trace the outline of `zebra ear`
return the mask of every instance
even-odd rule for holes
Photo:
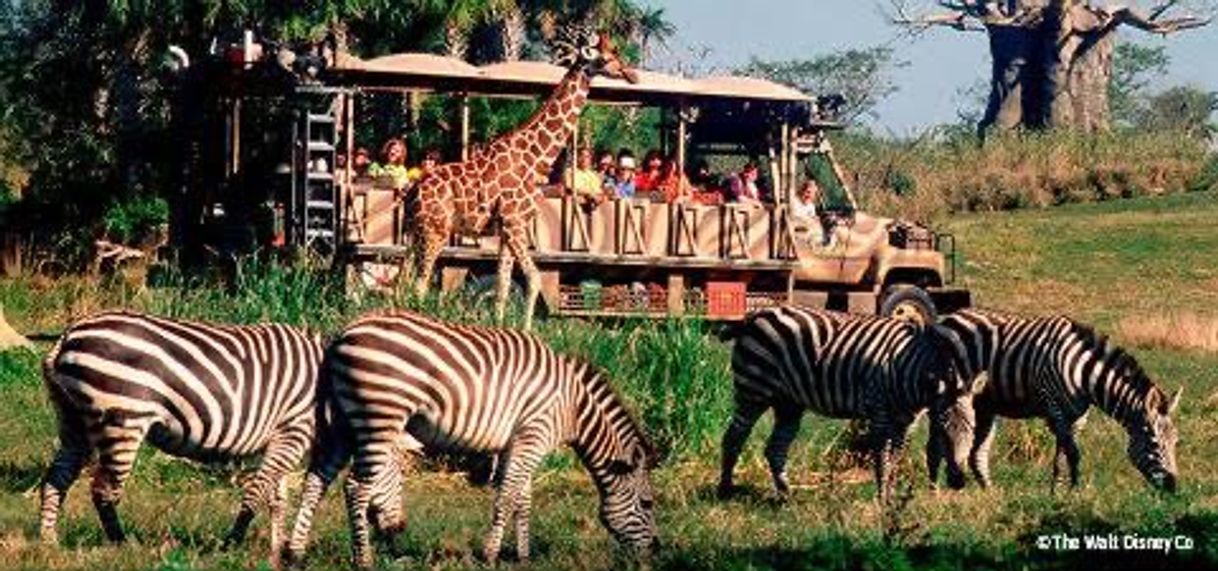
[[[1183,387],[1181,385],[1174,394],[1171,399],[1168,405],[1167,409],[1166,414],[1171,414],[1175,411],[1179,404],[1182,396]]]
[[[611,461],[608,470],[610,474],[619,476],[628,474],[635,470],[635,465],[630,462],[618,459]]]
[[[983,371],[972,379],[971,384],[968,388],[970,393],[973,395],[978,395],[985,389],[989,381],[988,371]]]

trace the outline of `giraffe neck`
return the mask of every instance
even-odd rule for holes
[[[545,175],[565,146],[575,127],[590,90],[590,75],[584,68],[573,68],[567,72],[562,81],[531,118],[515,131],[506,137],[504,151],[513,148],[526,148],[524,161],[529,168],[540,175]]]

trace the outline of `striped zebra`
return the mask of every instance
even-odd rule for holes
[[[1059,484],[1063,470],[1068,469],[1071,486],[1078,486],[1080,454],[1075,435],[1093,404],[1121,423],[1129,435],[1128,457],[1151,485],[1174,491],[1177,478],[1175,451],[1177,435],[1170,415],[1179,403],[1180,391],[1170,398],[1156,386],[1130,354],[1090,327],[1063,316],[1025,318],[993,311],[967,310],[946,317],[942,324],[956,333],[963,342],[971,368],[989,375],[985,390],[975,398],[972,411],[953,411],[953,416],[975,415],[975,435],[968,461],[981,486],[991,485],[988,458],[998,418],[1045,418],[1057,441],[1052,486]],[[932,480],[937,478],[943,444],[940,438],[932,438],[927,449],[928,468]]]
[[[979,387],[964,383],[969,376],[958,371],[957,348],[950,346],[950,337],[934,326],[924,327],[906,321],[787,306],[758,312],[732,333],[735,338],[731,362],[734,385],[735,413],[722,441],[722,469],[719,487],[720,496],[729,495],[733,489],[733,472],[744,445],[755,423],[766,410],[775,409],[775,426],[764,451],[777,492],[785,494],[789,491],[786,469],[787,453],[798,432],[805,409],[834,418],[866,419],[870,423],[869,441],[880,500],[888,499],[891,475],[889,463],[903,452],[910,427],[918,415],[928,407],[940,412],[955,400],[967,400]]]
[[[223,326],[173,320],[127,312],[105,312],[78,321],[65,332],[43,363],[44,383],[57,414],[59,447],[41,485],[41,536],[44,542],[57,543],[56,525],[62,501],[86,462],[96,453],[98,461],[92,475],[92,498],[108,540],[121,543],[126,538],[116,509],[140,446],[146,440],[164,453],[206,462],[263,454],[257,472],[243,484],[243,499],[225,545],[241,542],[258,508],[266,507],[271,519],[271,562],[277,566],[282,547],[285,493],[283,476],[301,460],[313,437],[316,380],[323,354],[320,337],[285,325]]]
[[[535,336],[517,330],[448,324],[410,313],[399,312],[365,316],[348,327],[328,350],[323,370],[323,389],[349,432],[346,438],[319,439],[313,455],[290,548],[296,557],[305,544],[312,516],[326,488],[350,457],[354,466],[345,486],[355,563],[366,568],[373,563],[366,518],[370,502],[376,506],[376,494],[401,493],[395,461],[406,442],[469,452],[488,452],[501,455],[491,526],[484,540],[483,554],[492,563],[498,556],[506,527],[514,518],[518,556],[528,559],[532,473],[546,454],[563,444],[570,444],[591,474],[600,496],[600,520],[616,539],[633,547],[646,549],[656,544],[650,471],[655,457],[645,435],[623,405],[605,376],[582,360],[558,355]]]

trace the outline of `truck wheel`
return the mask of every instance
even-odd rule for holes
[[[897,285],[886,288],[880,308],[881,315],[892,318],[912,321],[923,324],[931,324],[936,322],[938,318],[934,303],[929,294],[922,288],[910,285]]]

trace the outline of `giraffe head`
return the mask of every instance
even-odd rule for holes
[[[613,43],[607,34],[596,32],[592,27],[580,25],[566,28],[553,40],[553,50],[555,54],[555,63],[564,67],[585,69],[592,76],[598,75],[625,80],[631,83],[637,83],[638,79],[637,73],[621,59]]]

